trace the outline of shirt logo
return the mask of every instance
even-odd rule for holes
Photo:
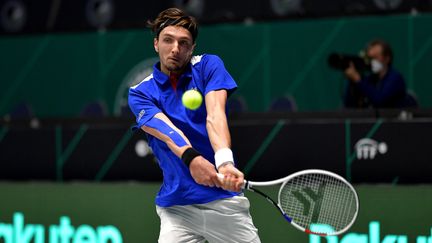
[[[145,114],[145,110],[144,109],[140,111],[137,119],[137,122],[139,122],[144,114]]]

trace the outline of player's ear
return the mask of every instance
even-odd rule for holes
[[[154,38],[154,48],[157,53],[159,52],[158,43],[158,39],[156,38]]]

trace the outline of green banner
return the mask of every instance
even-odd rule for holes
[[[330,69],[327,64],[327,56],[333,52],[356,54],[372,39],[381,38],[390,42],[395,52],[394,66],[404,75],[409,89],[415,92],[422,107],[432,107],[430,73],[430,61],[432,53],[432,38],[429,31],[432,21],[432,14],[408,15],[351,17],[271,22],[251,24],[234,24],[202,25],[195,54],[213,53],[222,57],[227,68],[239,85],[236,95],[244,98],[250,111],[266,111],[275,97],[289,96],[294,98],[300,111],[312,111],[335,110],[342,108],[341,96],[344,84],[341,72]],[[125,103],[128,85],[142,80],[156,56],[153,46],[153,37],[149,30],[139,30],[75,33],[65,33],[14,37],[6,36],[0,38],[0,116],[9,113],[18,103],[28,103],[36,115],[41,117],[76,116],[91,102],[101,102],[106,105],[109,114],[116,114]]]
[[[159,230],[159,219],[153,201],[160,184],[126,183],[107,183],[103,184],[93,183],[13,183],[1,182],[0,187],[0,243],[25,243],[29,242],[42,243],[66,242],[87,243],[153,242],[157,241]],[[278,211],[260,196],[250,192],[245,193],[251,202],[251,213],[260,235],[262,242],[349,243],[432,243],[432,186],[428,185],[397,186],[381,185],[357,185],[360,202],[360,212],[357,220],[349,232],[341,236],[321,237],[307,235],[295,229],[281,217]],[[277,195],[277,188],[271,188],[268,193]]]

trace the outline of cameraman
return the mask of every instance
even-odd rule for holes
[[[344,105],[348,108],[365,108],[369,107],[380,108],[398,108],[410,106],[407,102],[408,98],[405,81],[401,74],[392,67],[393,53],[389,44],[381,40],[373,40],[368,45],[366,51],[367,56],[371,61],[371,73],[363,76],[362,76],[351,61],[350,66],[344,70],[345,75],[349,81],[344,96]]]

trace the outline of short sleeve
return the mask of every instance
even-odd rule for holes
[[[206,55],[202,65],[204,65],[203,70],[205,89],[205,94],[211,91],[223,89],[227,90],[229,95],[235,91],[237,87],[236,83],[232,77],[228,72],[225,67],[223,62],[218,56],[214,55]]]
[[[135,130],[140,128],[147,123],[150,119],[154,117],[154,115],[162,111],[157,107],[156,100],[150,96],[145,94],[135,87],[129,88],[128,102],[129,106],[136,118],[136,125],[131,129]]]

